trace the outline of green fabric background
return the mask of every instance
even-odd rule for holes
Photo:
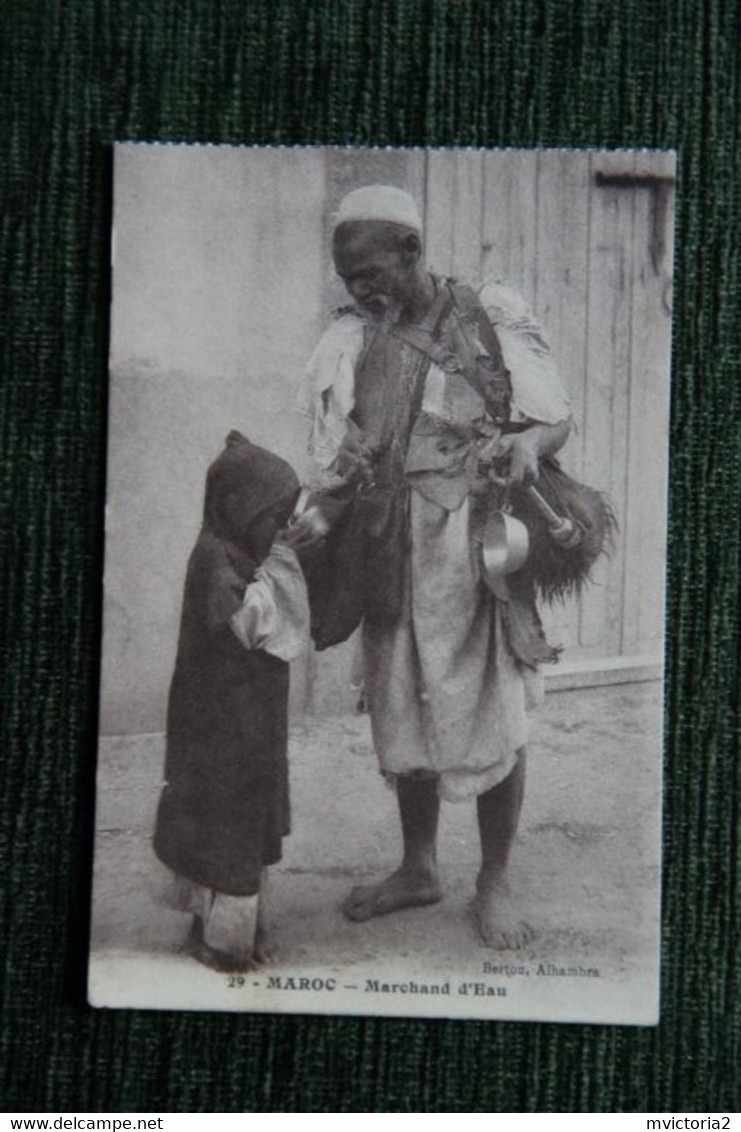
[[[78,1111],[737,1111],[739,1107],[739,760],[739,617],[741,100],[738,4],[732,0],[188,0],[3,0],[0,85],[2,330],[2,630],[4,641],[0,844],[3,896],[0,1075],[5,1110]],[[217,142],[661,146],[681,151],[675,316],[662,1023],[656,1031],[606,1027],[91,1011],[84,1001],[97,702],[105,435],[110,144],[114,138],[157,138]]]

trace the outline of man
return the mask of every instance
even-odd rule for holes
[[[526,686],[533,684],[539,660],[550,659],[529,590],[502,582],[496,596],[483,582],[477,543],[488,509],[503,504],[509,487],[537,478],[539,458],[562,447],[571,427],[568,401],[540,330],[520,298],[503,285],[487,284],[479,293],[429,274],[422,259],[422,225],[414,199],[397,187],[374,185],[349,192],[340,205],[333,229],[333,260],[354,305],[341,311],[325,333],[309,363],[309,410],[313,419],[310,447],[320,472],[397,493],[404,501],[407,525],[401,536],[403,571],[396,613],[367,612],[363,624],[363,662],[373,737],[382,772],[395,781],[404,844],[401,866],[378,884],[353,888],[343,907],[348,918],[359,920],[441,900],[436,851],[439,799],[476,799],[481,848],[475,903],[481,935],[489,947],[518,948],[533,934],[519,913],[507,883],[506,867],[518,824],[525,780]],[[500,472],[490,483],[481,473],[495,462]],[[384,577],[379,593],[395,586]]]

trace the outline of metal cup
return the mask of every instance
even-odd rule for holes
[[[529,550],[529,536],[527,528],[520,520],[505,512],[496,512],[488,517],[484,527],[482,539],[482,559],[485,580],[489,583],[496,583],[497,579],[517,571],[525,564]]]

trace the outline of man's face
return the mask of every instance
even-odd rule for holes
[[[336,270],[353,299],[375,319],[379,320],[388,315],[396,319],[402,313],[412,294],[417,257],[399,244],[394,245],[375,222],[355,223],[350,231],[342,229],[337,232],[333,246],[333,256]]]

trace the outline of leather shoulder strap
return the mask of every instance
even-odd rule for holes
[[[498,336],[485,311],[478,295],[473,288],[466,284],[450,279],[448,284],[455,305],[460,312],[462,317],[474,325],[479,335],[480,339],[499,371],[508,374]]]
[[[453,303],[452,296],[447,288],[440,288],[435,301],[425,321],[425,326],[434,344],[437,340],[442,326],[452,309]],[[432,355],[424,350],[424,360],[418,371],[416,380],[412,391],[410,419],[412,426],[421,410],[426,379],[432,360]]]
[[[511,402],[511,377],[505,362],[498,336],[487,315],[476,292],[468,285],[449,279],[446,284],[453,298],[453,303],[463,322],[472,326],[489,357],[488,372],[482,372],[480,366],[476,366],[476,372],[472,374],[464,372],[464,376],[482,397],[494,421],[504,427],[509,421]]]

